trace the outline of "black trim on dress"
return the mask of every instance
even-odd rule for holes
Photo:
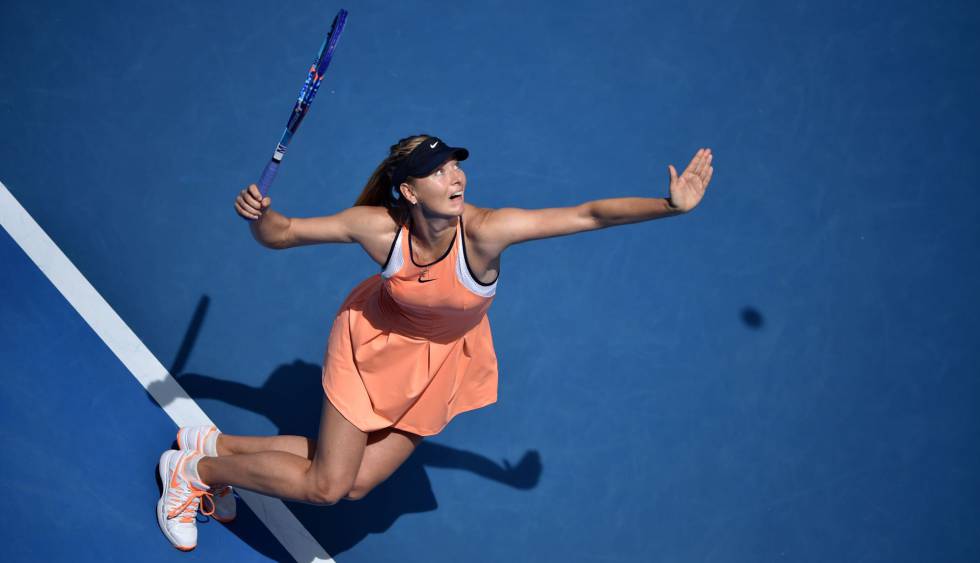
[[[477,277],[471,268],[466,254],[465,231],[463,228],[463,219],[460,215],[460,225],[463,232],[462,242],[463,250],[463,259],[467,269],[474,281],[481,286],[488,287],[494,284],[499,278],[500,273],[498,268],[497,275],[493,281],[488,283],[481,282]]]
[[[382,272],[386,269],[390,262],[396,244],[403,225],[399,225],[392,242],[387,256],[384,264],[382,267]]]
[[[452,240],[449,246],[443,255],[432,263],[422,265],[415,262],[412,249],[411,234],[411,222],[409,222],[409,241],[410,259],[415,266],[425,268],[436,264],[444,259],[451,251],[455,242],[457,233],[455,232]]]

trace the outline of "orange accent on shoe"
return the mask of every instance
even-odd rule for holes
[[[171,509],[167,514],[167,518],[176,518],[179,514],[181,522],[190,523],[195,521],[194,514],[199,506],[201,514],[207,516],[211,516],[214,510],[214,506],[212,496],[210,492],[191,487],[192,492],[182,504]],[[197,506],[193,506],[200,498],[207,498],[211,504],[212,507],[210,512],[204,510],[202,501]]]
[[[211,503],[212,507],[211,513],[203,510],[203,502],[205,497],[202,497],[202,508],[201,513],[208,516],[213,516],[215,506],[213,496],[224,497],[231,493],[232,489],[231,486],[226,485],[218,489],[211,488],[206,494],[206,499]],[[225,521],[220,519],[216,518],[220,521]]]
[[[207,516],[211,516],[214,511],[214,504],[211,492],[207,490],[199,489],[184,475],[183,470],[189,456],[179,459],[171,477],[170,487],[176,489],[180,487],[177,478],[178,472],[183,477],[191,491],[186,500],[178,506],[173,506],[167,513],[167,518],[174,518],[180,515],[180,522],[190,523],[194,521],[195,512],[200,508],[200,512]],[[210,512],[206,511],[200,501],[205,496],[210,502],[212,507]]]
[[[178,473],[181,472],[182,465],[184,465],[186,461],[186,457],[182,459],[179,459],[171,476],[170,487],[174,488],[178,488],[179,484],[177,480]]]
[[[212,489],[212,494],[222,498],[234,493],[232,493],[232,487],[227,485],[216,490]],[[235,520],[235,518],[223,518],[213,513],[215,509],[212,509],[212,514],[209,515],[216,520],[222,523],[227,524]],[[214,506],[214,500],[215,499],[211,498],[212,505]]]
[[[179,449],[192,449],[200,452],[205,453],[205,449],[208,438],[212,433],[217,433],[218,429],[212,424],[202,436],[199,432],[194,444],[189,444],[187,436],[188,427],[182,427],[178,430],[176,439]]]

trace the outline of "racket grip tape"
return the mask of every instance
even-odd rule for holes
[[[265,197],[271,184],[275,178],[280,164],[274,160],[270,159],[269,163],[266,166],[262,173],[258,183],[258,188],[263,199]]]

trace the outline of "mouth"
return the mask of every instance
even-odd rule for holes
[[[463,193],[462,191],[458,191],[451,195],[449,199],[452,200],[459,199],[463,199]]]

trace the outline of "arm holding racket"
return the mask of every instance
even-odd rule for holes
[[[252,184],[246,189],[241,190],[235,201],[235,210],[241,217],[250,221],[250,229],[254,238],[262,245],[271,248],[285,248],[289,229],[290,219],[270,208],[271,204],[271,198],[267,196],[263,198],[256,184]]]
[[[253,184],[240,192],[235,203],[236,212],[242,217],[251,221],[250,226],[254,238],[261,244],[269,248],[282,249],[306,245],[326,243],[360,243],[371,254],[370,246],[379,256],[384,256],[390,246],[389,236],[394,224],[387,212],[381,208],[372,206],[353,206],[332,215],[306,218],[291,218],[270,209],[271,197],[262,198],[257,186]]]

